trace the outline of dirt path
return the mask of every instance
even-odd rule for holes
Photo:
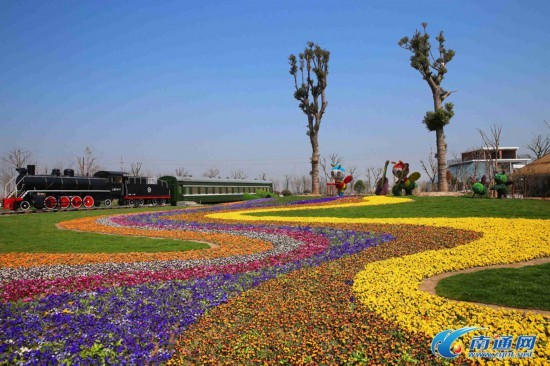
[[[421,282],[419,289],[436,296],[435,287],[443,278],[450,277],[459,274],[475,272],[488,269],[503,268],[518,268],[526,266],[538,265],[550,262],[550,257],[545,257],[528,261],[509,264],[488,266],[486,267],[476,267],[460,271],[448,272],[425,279]],[[506,307],[505,306],[471,302],[474,304],[495,309],[502,309],[515,310],[527,313],[528,312],[548,316],[550,316],[550,311],[539,310],[535,309],[525,309]],[[456,300],[450,300],[452,301],[461,302]]]

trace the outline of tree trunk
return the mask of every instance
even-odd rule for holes
[[[439,127],[441,128],[436,129],[436,143],[437,147],[438,169],[438,192],[447,192],[448,190],[446,171],[447,171],[446,156],[446,147],[445,140],[444,131],[443,127]]]
[[[448,190],[447,180],[446,173],[447,169],[446,156],[446,147],[444,131],[443,125],[435,130],[436,134],[437,161],[438,163],[438,192],[447,192]],[[434,112],[443,107],[442,106],[441,91],[441,87],[434,87],[430,86],[432,90],[434,102]]]
[[[312,194],[316,195],[320,195],[319,176],[319,167],[320,157],[317,133],[310,133],[310,139],[312,147],[311,167],[312,189]]]

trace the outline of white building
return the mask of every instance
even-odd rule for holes
[[[461,159],[451,160],[447,162],[448,170],[453,176],[453,182],[464,183],[471,177],[479,181],[484,174],[490,180],[495,173],[505,172],[506,174],[510,174],[528,164],[532,160],[527,156],[521,156],[517,154],[519,147],[499,147],[498,151],[488,147],[464,152],[461,155]],[[493,170],[496,162],[496,172]]]

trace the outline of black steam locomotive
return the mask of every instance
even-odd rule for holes
[[[4,198],[0,203],[0,207],[11,210],[20,209],[27,210],[33,207],[38,209],[73,208],[87,208],[98,207],[103,203],[105,207],[110,207],[114,200],[118,200],[119,205],[136,205],[151,204],[155,205],[164,204],[170,200],[170,192],[167,183],[163,181],[144,177],[130,177],[128,173],[112,171],[98,171],[93,177],[75,176],[73,169],[65,169],[62,176],[60,169],[53,169],[51,175],[35,175],[35,165],[28,165],[27,168],[17,168],[19,175],[12,179],[15,189]]]

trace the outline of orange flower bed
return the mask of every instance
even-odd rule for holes
[[[63,264],[78,265],[96,263],[118,263],[141,262],[161,260],[176,260],[209,259],[240,255],[253,254],[273,249],[273,244],[263,240],[227,234],[198,232],[178,230],[156,231],[134,228],[124,228],[102,225],[96,222],[97,217],[92,217],[62,222],[58,225],[64,229],[106,234],[137,236],[208,242],[216,245],[210,249],[192,250],[181,252],[165,252],[147,253],[141,252],[119,253],[67,253],[63,254],[45,253],[9,253],[0,255],[0,267],[9,267],[13,268]]]

